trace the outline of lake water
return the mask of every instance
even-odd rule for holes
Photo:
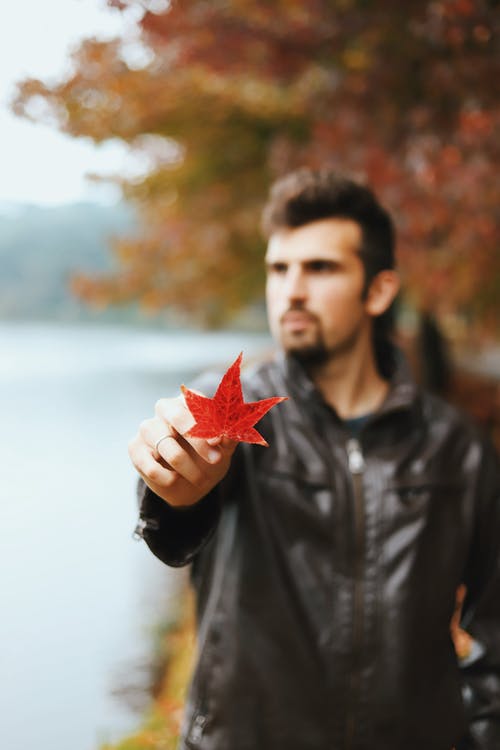
[[[162,396],[177,395],[179,386],[208,365],[225,369],[242,349],[248,357],[270,346],[267,337],[244,334],[184,334],[110,328],[25,324],[0,324],[0,426],[2,542],[0,546],[1,615],[0,620],[0,703],[2,747],[12,750],[97,750],[101,742],[116,740],[138,725],[139,715],[113,693],[137,681],[140,669],[150,655],[153,627],[167,614],[184,573],[167,569],[151,555],[144,543],[132,541],[131,535],[137,519],[135,496],[136,476],[127,456],[127,443],[141,420],[152,415],[155,401]]]

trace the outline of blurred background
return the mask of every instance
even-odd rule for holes
[[[263,244],[258,219],[271,180],[295,167],[329,165],[369,182],[396,219],[404,288],[398,311],[398,337],[421,381],[465,408],[500,440],[499,225],[500,196],[499,7],[493,0],[378,1],[183,0],[25,0],[0,11],[0,123],[0,403],[4,542],[1,546],[2,739],[9,750],[171,747],[181,700],[172,660],[185,631],[179,596],[184,574],[167,570],[130,537],[136,521],[133,473],[125,444],[160,396],[171,395],[205,366],[227,367],[242,348],[250,359],[269,346],[263,301]]]

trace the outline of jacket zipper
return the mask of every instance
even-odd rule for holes
[[[346,723],[345,746],[346,750],[352,746],[355,727],[355,705],[360,685],[360,651],[363,633],[364,571],[364,545],[365,521],[363,483],[363,474],[365,467],[365,462],[359,440],[353,438],[348,440],[347,445],[348,466],[352,479],[353,486],[354,514],[355,556],[354,573],[353,616],[352,633],[353,662],[349,683],[349,699]]]
[[[190,732],[189,731],[188,741],[193,744],[196,745],[201,741],[206,723],[206,717],[203,713],[198,713],[194,718]]]

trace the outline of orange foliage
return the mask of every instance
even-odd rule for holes
[[[108,278],[77,280],[76,289],[84,298],[120,302],[135,298],[152,307],[177,307],[214,324],[261,294],[262,241],[258,232],[259,214],[270,179],[297,165],[332,165],[369,181],[396,217],[400,234],[400,253],[407,291],[414,304],[439,315],[456,312],[484,328],[495,329],[500,272],[498,207],[500,203],[500,106],[496,89],[500,71],[497,7],[486,0],[446,0],[373,3],[355,0],[299,2],[295,0],[174,1],[163,5],[135,0],[108,0],[119,10],[136,3],[144,10],[136,28],[142,56],[131,56],[129,40],[84,41],[73,57],[73,72],[61,83],[49,86],[33,79],[21,83],[13,106],[20,115],[54,122],[65,132],[102,141],[116,136],[148,156],[149,168],[137,179],[121,181],[125,196],[136,203],[143,218],[143,233],[114,248],[122,270]]]

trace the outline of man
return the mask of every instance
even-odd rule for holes
[[[194,421],[180,398],[159,400],[155,417],[144,422],[128,450],[142,478],[140,531],[153,552],[170,566],[191,563],[198,604],[199,655],[188,700],[181,747],[211,750],[433,750],[500,749],[500,486],[498,464],[493,449],[456,410],[418,389],[396,364],[388,338],[391,307],[398,290],[392,221],[368,189],[326,171],[299,170],[275,184],[265,213],[268,317],[280,354],[243,378],[247,401],[285,394],[290,399],[271,411],[258,425],[270,448],[184,437]],[[473,656],[460,676],[449,627],[458,584],[468,586],[463,617],[475,641]],[[198,387],[211,396],[217,381]]]

